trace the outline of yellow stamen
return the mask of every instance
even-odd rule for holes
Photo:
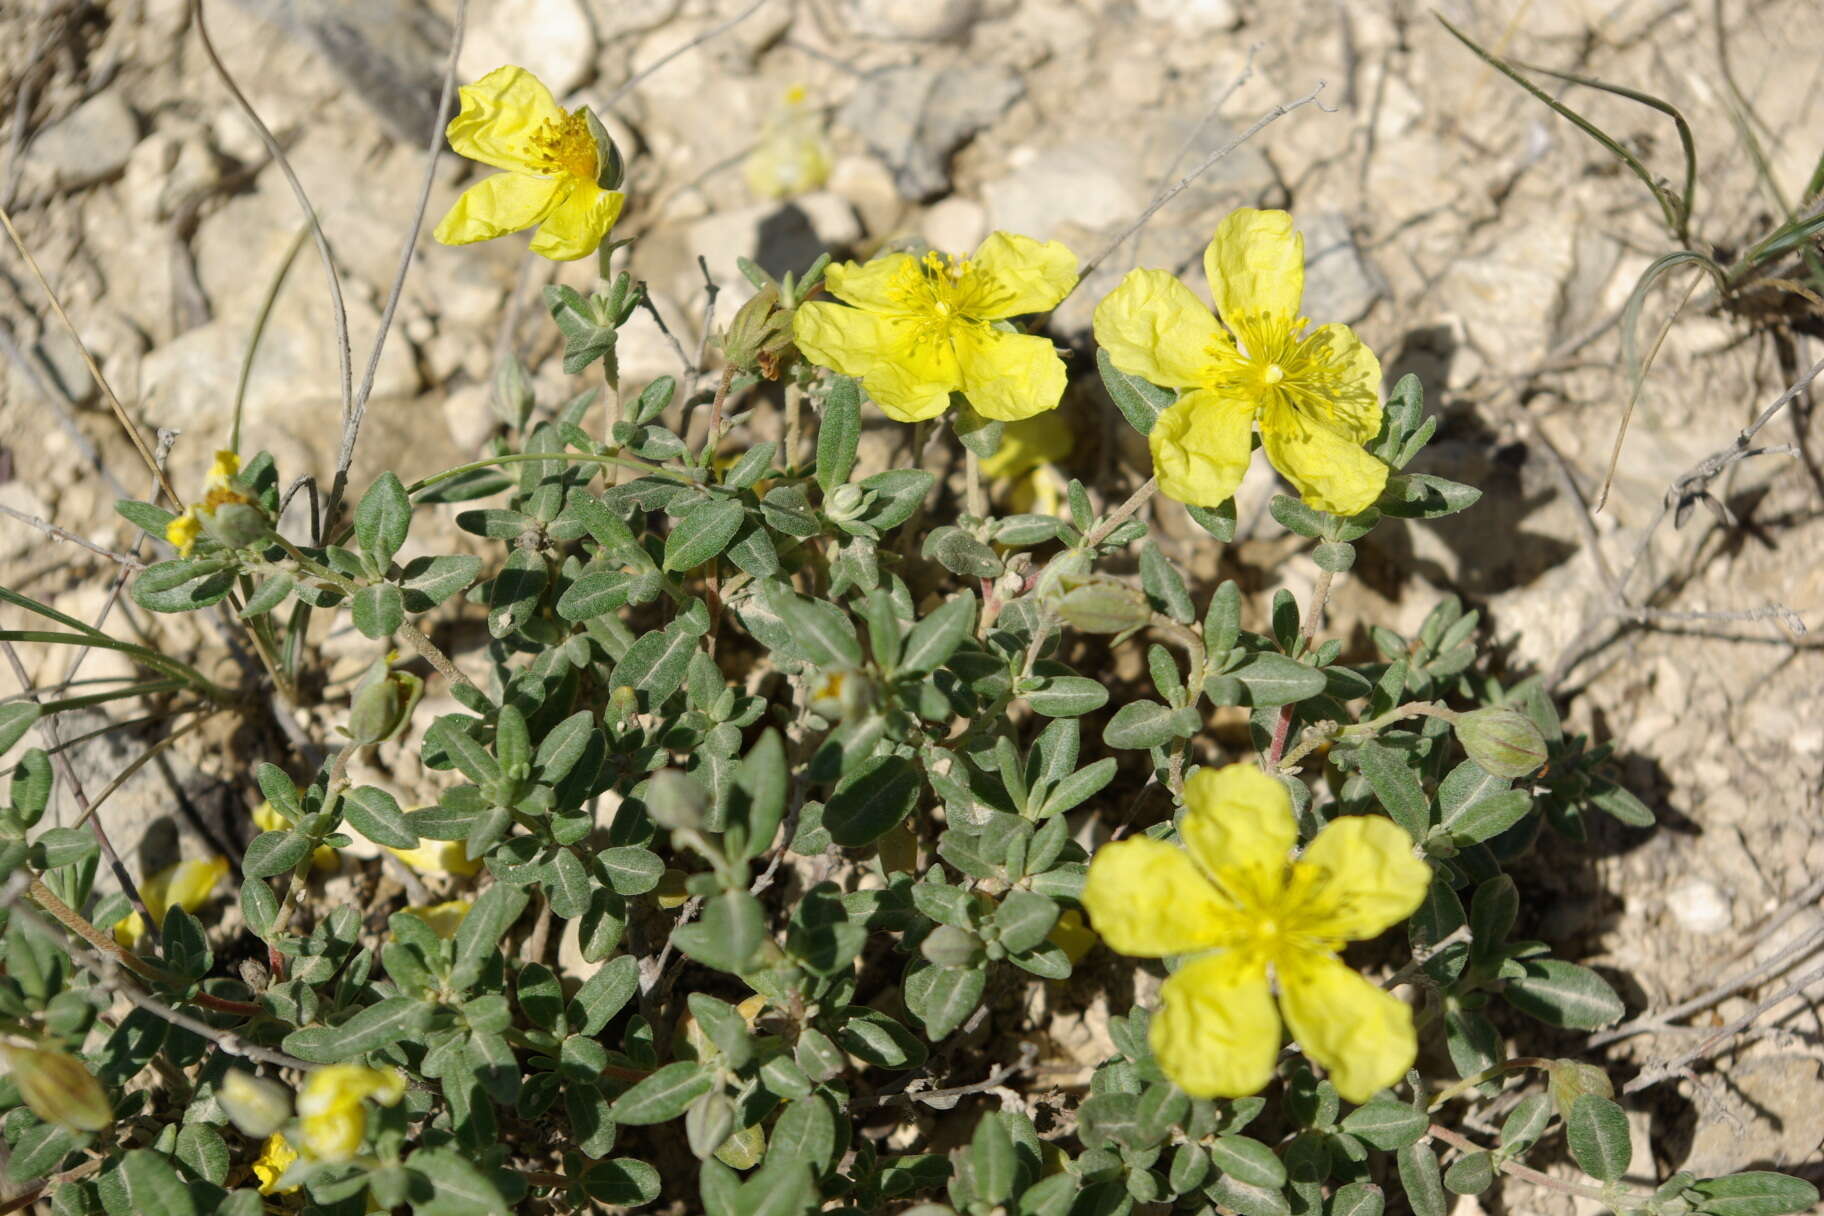
[[[598,149],[585,117],[580,112],[567,114],[561,124],[549,119],[531,139],[538,151],[538,159],[551,171],[593,182],[598,173]]]

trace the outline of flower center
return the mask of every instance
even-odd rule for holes
[[[1334,899],[1327,870],[1295,862],[1288,869],[1230,866],[1217,873],[1218,883],[1240,911],[1240,930],[1233,945],[1261,963],[1274,963],[1292,953],[1332,950],[1335,945],[1323,930],[1325,914]]]
[[[537,151],[537,158],[548,172],[594,181],[598,170],[598,149],[585,117],[579,112],[565,115],[563,121],[547,120],[532,137],[532,143]]]
[[[1265,384],[1272,385],[1278,384],[1285,376],[1284,369],[1277,363],[1269,363],[1262,375]]]

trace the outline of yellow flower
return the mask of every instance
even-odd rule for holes
[[[453,900],[433,905],[423,906],[410,906],[403,910],[419,918],[428,924],[438,937],[447,940],[452,938],[471,909],[471,902],[467,900]]]
[[[554,260],[574,260],[595,252],[620,215],[625,195],[600,184],[604,162],[614,163],[612,149],[599,146],[586,111],[567,112],[558,105],[545,85],[523,68],[505,65],[459,91],[463,107],[446,129],[450,145],[459,154],[503,170],[467,190],[440,222],[433,236],[442,244],[462,246],[538,226],[530,251]]]
[[[479,872],[482,862],[467,857],[465,841],[434,841],[426,839],[421,841],[420,845],[412,849],[387,848],[391,852],[412,869],[424,873],[447,873],[463,877],[473,876]]]
[[[240,469],[238,455],[230,450],[217,450],[207,476],[207,489],[214,490],[228,487],[233,477],[237,475]]]
[[[263,831],[288,830],[292,826],[289,820],[272,806],[269,801],[263,800],[251,815],[254,825]],[[340,866],[340,857],[335,850],[325,845],[316,847],[312,855],[312,865],[315,870],[323,872],[336,871]]]
[[[291,1194],[300,1188],[295,1184],[275,1191],[275,1185],[290,1166],[298,1160],[299,1155],[282,1133],[274,1132],[265,1140],[260,1156],[253,1164],[252,1169],[260,1184],[258,1189],[261,1194]]]
[[[313,1070],[301,1091],[297,1105],[303,1151],[314,1159],[330,1162],[346,1161],[358,1151],[366,1132],[366,1113],[362,1102],[369,1097],[382,1105],[393,1106],[403,1097],[406,1086],[403,1076],[394,1069],[374,1069],[352,1064],[339,1064]]]
[[[1075,445],[1075,434],[1069,422],[1055,411],[1005,425],[1001,444],[995,454],[981,462],[981,470],[986,477],[1010,479],[1008,502],[1014,511],[1057,515],[1062,504],[1061,479],[1051,464],[1070,455]]]
[[[187,507],[182,513],[167,523],[163,537],[176,548],[181,558],[190,556],[195,542],[201,531],[201,526],[193,508]]]
[[[830,169],[830,148],[819,113],[807,104],[807,90],[801,85],[793,85],[786,92],[782,106],[766,121],[759,143],[744,164],[744,176],[750,191],[760,198],[781,199],[819,189],[827,180]]]
[[[1271,984],[1277,984],[1279,1010],[1304,1053],[1325,1067],[1340,1095],[1357,1103],[1403,1076],[1417,1054],[1411,1011],[1405,1003],[1360,977],[1336,957],[1344,941],[1371,938],[1406,918],[1424,900],[1430,869],[1413,855],[1411,837],[1389,819],[1364,816],[1341,817],[1327,825],[1295,861],[1289,858],[1298,833],[1285,786],[1251,764],[1200,770],[1186,782],[1181,849],[1151,838],[1131,838],[1103,847],[1091,862],[1082,901],[1102,939],[1120,953],[1145,957],[1199,954],[1166,979],[1148,1040],[1163,1070],[1185,1091],[1196,1097],[1245,1096],[1262,1088],[1273,1074],[1282,1035]]]
[[[195,912],[208,900],[215,886],[228,869],[227,859],[216,857],[203,860],[184,861],[160,871],[139,885],[140,894],[148,910],[161,927],[169,907],[180,906],[187,912]],[[113,931],[116,942],[128,949],[134,949],[146,933],[145,919],[136,911],[114,924]]]
[[[903,422],[925,421],[944,412],[952,392],[962,392],[981,415],[1004,422],[1022,419],[1057,407],[1067,380],[1064,365],[1048,338],[999,330],[991,322],[1048,310],[1060,303],[1077,282],[1076,256],[1061,244],[998,232],[991,234],[969,259],[955,259],[933,252],[920,259],[908,253],[889,254],[864,263],[831,265],[824,276],[831,294],[850,305],[811,301],[795,310],[794,343],[810,361],[860,379],[868,394],[890,418]]]
[[[1096,307],[1094,335],[1117,369],[1182,392],[1177,401],[1160,416],[1148,438],[1161,491],[1182,503],[1213,508],[1232,497],[1249,464],[1253,426],[1257,419],[1268,458],[1313,508],[1341,515],[1357,515],[1378,500],[1389,470],[1362,448],[1381,428],[1380,363],[1348,326],[1330,323],[1305,333],[1309,321],[1299,313],[1304,281],[1303,240],[1284,211],[1239,209],[1221,221],[1205,254],[1205,268],[1222,326],[1183,284],[1164,270],[1134,270]]]

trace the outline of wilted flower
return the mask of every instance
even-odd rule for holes
[[[140,884],[140,895],[153,918],[162,926],[166,912],[173,906],[180,906],[187,912],[195,912],[207,901],[216,885],[229,868],[225,858],[214,857],[209,859],[184,861],[160,871]],[[135,911],[115,924],[113,931],[116,941],[128,949],[134,949],[145,935],[147,927],[143,915]]]
[[[375,1069],[353,1064],[339,1064],[313,1070],[301,1091],[297,1104],[303,1153],[319,1161],[336,1162],[347,1160],[358,1151],[366,1133],[365,1099],[371,1098],[381,1105],[392,1106],[403,1097],[406,1085],[403,1075],[393,1069]]]

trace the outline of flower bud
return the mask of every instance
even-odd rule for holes
[[[27,1106],[44,1121],[72,1131],[99,1132],[113,1123],[111,1105],[104,1090],[83,1064],[72,1055],[53,1048],[34,1048],[0,1045],[0,1051]]]
[[[353,694],[347,730],[351,740],[362,745],[375,744],[394,737],[403,729],[423,692],[423,681],[412,673],[390,670],[389,657],[376,662],[361,679]]]
[[[1145,625],[1151,618],[1151,608],[1144,594],[1138,590],[1120,583],[1096,581],[1082,584],[1067,592],[1060,600],[1058,610],[1063,620],[1082,633],[1117,634]]]
[[[858,517],[865,508],[869,492],[854,484],[844,484],[833,490],[825,499],[824,512],[829,519],[838,522],[852,520]]]
[[[284,1086],[238,1069],[230,1069],[215,1092],[218,1102],[228,1116],[241,1131],[250,1137],[261,1138],[270,1136],[290,1118],[292,1108],[291,1095]]]
[[[1519,710],[1505,705],[1474,710],[1460,715],[1455,724],[1457,737],[1471,759],[1492,775],[1512,779],[1523,778],[1537,771],[1548,757],[1547,745],[1537,726]]]
[[[1556,1059],[1548,1068],[1548,1093],[1559,1116],[1567,1121],[1577,1098],[1587,1093],[1610,1099],[1614,1097],[1614,1087],[1606,1072],[1596,1066],[1572,1059]]]
[[[583,118],[596,145],[597,151],[597,185],[606,190],[618,190],[624,179],[624,159],[617,145],[593,110],[584,105],[577,111]]]
[[[206,506],[197,512],[196,519],[206,533],[226,548],[239,549],[248,547],[260,542],[271,534],[271,524],[262,510],[250,502],[224,502],[210,509]]]
[[[924,957],[938,966],[948,968],[964,968],[978,963],[985,955],[982,941],[967,930],[951,925],[939,925],[921,941],[920,950]]]

